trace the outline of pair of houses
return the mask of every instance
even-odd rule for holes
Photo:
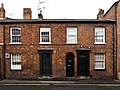
[[[30,8],[23,8],[23,19],[13,19],[5,17],[5,11],[3,3],[0,9],[0,79],[39,79],[43,80],[45,79],[49,80],[58,79],[70,79],[77,80],[82,78],[103,79],[120,79],[120,0],[115,2],[105,14],[101,8],[97,16],[97,19],[43,19],[42,13],[38,14],[38,19],[32,19],[32,12]]]

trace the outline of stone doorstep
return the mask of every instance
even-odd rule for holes
[[[91,80],[91,78],[89,77],[84,76],[80,76],[75,78],[76,77],[71,77],[61,78],[57,78],[46,76],[42,76],[44,77],[38,77],[38,80],[45,81],[73,81],[86,80]]]

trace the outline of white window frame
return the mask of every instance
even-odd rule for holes
[[[43,27],[41,28],[40,29],[40,43],[38,44],[51,44],[51,28],[47,27]],[[49,34],[49,42],[42,42],[42,36],[41,32],[42,32],[46,29],[47,32],[48,30]]]
[[[95,27],[95,43],[93,44],[106,44],[105,41],[105,28],[103,27]],[[96,35],[97,31],[98,30],[103,30],[103,34],[99,34],[100,37],[100,35],[103,36],[103,41],[101,42],[96,42],[96,37],[99,37]]]
[[[13,27],[11,28],[10,29],[10,43],[8,44],[23,44],[20,42],[13,42],[12,39],[13,36],[20,36],[20,40],[21,38],[21,28]],[[14,29],[19,29],[20,31],[20,35],[12,35],[12,30]]]
[[[99,54],[95,54],[95,60],[94,60],[94,68],[96,71],[98,69],[104,70],[105,69],[105,54],[102,53],[99,53]],[[98,65],[97,68],[96,65]],[[99,65],[100,65],[100,68]],[[96,55],[98,55],[96,56]],[[103,65],[101,66],[101,65]],[[103,67],[102,67],[103,66]]]
[[[77,44],[77,28],[75,27],[67,27],[67,40],[66,44]],[[71,28],[75,30],[75,35],[74,33],[75,38],[75,42],[70,42],[69,39],[69,30],[71,30]]]
[[[21,69],[21,65],[22,64],[18,65],[13,65],[13,55],[17,55],[15,56],[19,55],[20,56],[19,59],[20,59],[19,62],[21,63],[21,58],[21,54],[11,54],[11,70],[21,70],[22,68]],[[18,58],[17,56],[16,58]],[[15,61],[17,61],[16,59]]]

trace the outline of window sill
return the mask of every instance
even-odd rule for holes
[[[106,43],[95,43],[93,44],[98,44],[103,45],[101,44],[106,45]]]
[[[16,45],[14,44],[18,45],[21,45],[23,43],[8,43],[12,45],[12,44]]]
[[[66,42],[66,44],[77,44],[77,42]]]
[[[21,71],[23,69],[21,68],[11,68],[12,71]]]
[[[42,42],[38,43],[44,45],[44,44],[49,45],[53,43],[49,42],[51,43],[40,43]]]
[[[4,43],[0,43],[0,45],[4,45]]]

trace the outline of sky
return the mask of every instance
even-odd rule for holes
[[[43,15],[44,19],[94,19],[98,18],[96,17],[99,10],[99,8],[104,9],[105,11],[105,12],[117,1],[119,0],[0,0],[0,3],[3,3],[4,5],[4,7],[6,11],[6,17],[17,19],[22,19],[23,17],[23,8],[31,8],[32,12],[32,17],[33,19],[37,19],[38,17],[38,12],[39,14],[38,8],[41,8],[42,10]],[[39,1],[45,3],[39,4]]]

